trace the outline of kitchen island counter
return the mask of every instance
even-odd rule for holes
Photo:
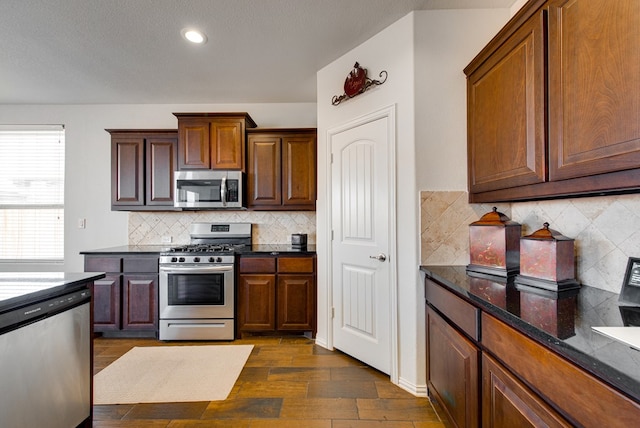
[[[0,403],[0,426],[9,428],[46,426],[51,428],[88,427],[92,426],[92,370],[91,283],[105,277],[105,273],[95,272],[78,273],[58,272],[2,272],[0,277],[0,376],[3,399]]]
[[[76,291],[86,287],[86,284],[105,277],[105,273],[93,272],[76,273],[64,272],[0,272],[0,314],[13,308],[29,304],[33,302],[42,300]]]

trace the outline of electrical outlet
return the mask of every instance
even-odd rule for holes
[[[82,218],[81,217],[78,221],[77,225],[79,229],[85,229],[86,227],[86,219]]]
[[[162,236],[162,238],[161,239],[163,244],[167,244],[172,242],[172,236]]]

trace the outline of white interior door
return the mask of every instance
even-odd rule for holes
[[[392,351],[390,336],[392,329],[391,308],[395,299],[392,295],[393,271],[390,237],[391,221],[396,216],[390,215],[395,206],[389,190],[393,169],[388,151],[390,134],[388,117],[380,117],[345,129],[330,136],[331,145],[332,254],[333,346],[385,373],[390,374]]]

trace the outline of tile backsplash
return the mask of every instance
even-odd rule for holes
[[[543,222],[548,222],[551,228],[575,240],[577,272],[576,277],[580,283],[616,293],[620,291],[629,257],[640,257],[640,195],[605,196],[505,204],[468,204],[468,192],[435,192],[423,191],[421,195],[421,263],[429,265],[465,265],[469,263],[469,224],[477,220],[494,206],[513,220],[521,224],[523,235],[528,235],[543,227]]]
[[[130,212],[128,219],[129,245],[158,245],[165,244],[162,238],[171,237],[171,244],[185,244],[189,242],[189,224],[196,222],[244,222],[253,224],[253,244],[289,244],[291,233],[308,233],[308,244],[315,244],[316,230],[316,213],[308,211],[199,211],[183,211],[181,212]]]

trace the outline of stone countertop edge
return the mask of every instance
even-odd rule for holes
[[[25,286],[32,285],[32,289],[26,289],[24,294],[19,295],[5,299],[0,301],[0,312],[4,312],[25,305],[70,293],[84,288],[86,284],[105,277],[105,273],[101,272],[39,272],[35,273],[21,272],[2,272],[0,275],[0,288],[6,286],[14,287],[24,283]]]
[[[599,359],[582,351],[560,339],[525,321],[519,317],[479,297],[450,279],[433,271],[445,268],[464,268],[464,266],[427,266],[421,265],[419,270],[468,302],[510,326],[529,338],[551,350],[633,400],[640,403],[640,382]]]
[[[289,244],[255,244],[249,249],[244,249],[237,252],[240,255],[260,255],[299,254],[312,255],[316,253],[316,245],[307,245],[306,247],[298,248],[294,247]],[[99,255],[134,254],[141,254],[158,255],[164,251],[168,251],[171,247],[170,245],[125,245],[100,249],[80,251],[80,255]]]

